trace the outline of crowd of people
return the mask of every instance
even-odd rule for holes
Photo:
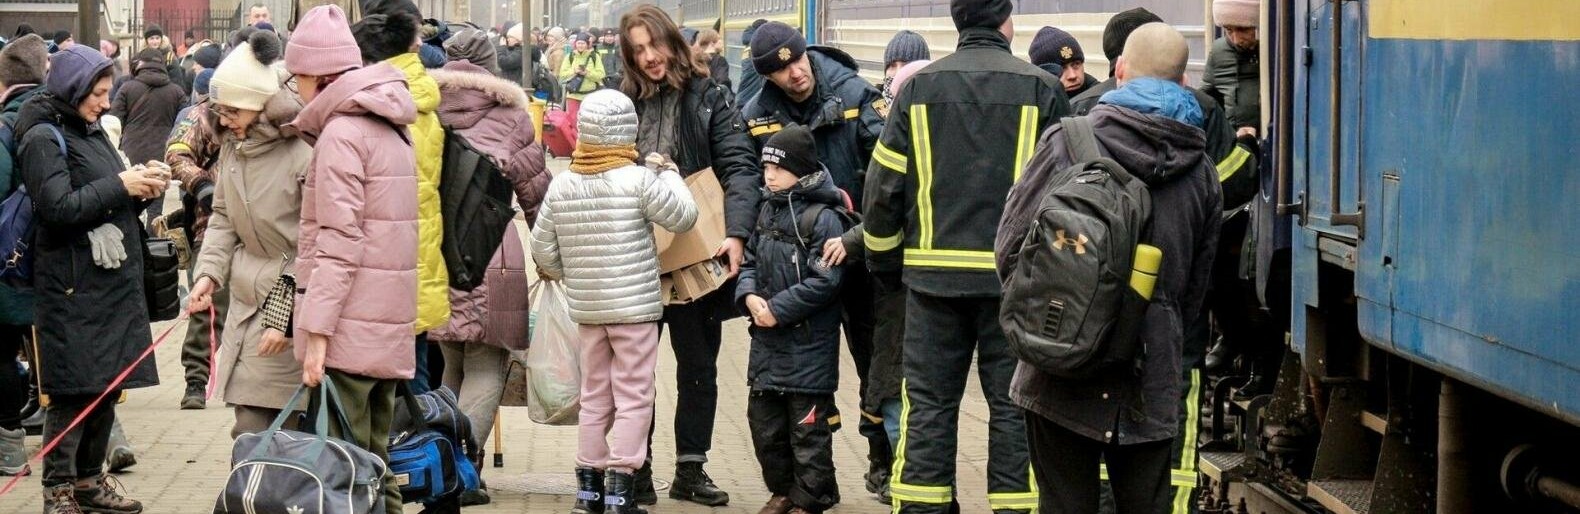
[[[836,405],[841,352],[852,355],[859,383],[858,433],[867,441],[865,489],[906,514],[959,511],[955,468],[960,407],[973,362],[990,410],[986,500],[995,512],[1095,513],[1105,502],[1121,513],[1189,512],[1195,500],[1194,430],[1203,370],[1243,352],[1258,363],[1276,362],[1276,352],[1249,345],[1269,323],[1248,318],[1238,259],[1258,154],[1257,0],[1214,0],[1212,13],[1227,35],[1214,44],[1202,89],[1188,87],[1186,39],[1152,12],[1137,8],[1110,18],[1102,38],[1111,76],[1101,81],[1087,73],[1080,41],[1059,27],[1038,30],[1026,62],[1009,51],[1015,32],[1011,0],[952,0],[958,48],[936,61],[923,35],[900,30],[885,48],[879,85],[861,78],[859,63],[840,49],[810,44],[798,28],[761,19],[746,28],[740,75],[732,77],[719,32],[680,26],[656,5],[638,5],[607,29],[494,27],[426,19],[411,0],[376,0],[306,9],[279,31],[262,4],[248,10],[246,26],[218,42],[186,36],[176,47],[154,26],[125,65],[118,42],[79,46],[65,30],[45,38],[26,26],[0,48],[0,193],[25,189],[36,215],[31,283],[0,282],[0,354],[18,356],[28,373],[0,372],[0,474],[28,473],[24,439],[31,429],[63,442],[44,458],[45,513],[142,512],[109,475],[136,463],[109,396],[159,383],[152,360],[137,359],[152,342],[143,275],[144,239],[159,235],[183,241],[191,255],[182,409],[202,409],[211,398],[234,410],[233,439],[315,408],[290,401],[299,387],[334,384],[346,422],[327,433],[386,459],[397,396],[449,387],[479,440],[490,436],[512,354],[528,342],[528,284],[504,272],[469,291],[451,288],[439,193],[448,146],[459,141],[485,156],[508,180],[530,235],[510,228],[492,266],[523,271],[531,258],[541,279],[562,282],[579,332],[580,406],[574,513],[641,513],[658,500],[653,481],[654,400],[660,333],[667,330],[676,365],[672,499],[719,507],[732,501],[705,470],[713,439],[724,321],[745,316],[750,324],[748,422],[767,491],[763,514],[822,512],[841,503],[831,437],[845,419]],[[1145,315],[1130,320],[1147,351],[1135,370],[1079,379],[1057,376],[1018,359],[1000,322],[1006,280],[1017,268],[1038,202],[1085,155],[1061,121],[1085,115],[1098,151],[1146,185],[1153,213],[1147,242],[1166,255]],[[715,255],[730,280],[694,301],[672,305],[662,297],[654,227],[684,233],[710,212],[724,220]],[[578,135],[568,171],[549,173],[523,85],[571,115]],[[700,205],[687,184],[709,172],[723,188],[722,205]],[[403,500],[392,475],[385,474],[384,509],[401,513]],[[455,507],[489,502],[486,484],[455,499]],[[167,188],[182,198],[179,211],[162,213]]]

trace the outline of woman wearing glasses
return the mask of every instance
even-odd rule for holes
[[[286,126],[302,108],[295,94],[281,85],[288,76],[282,69],[269,66],[281,56],[281,42],[272,32],[260,31],[233,50],[217,68],[211,81],[211,108],[222,130],[219,159],[213,169],[216,180],[212,213],[202,249],[198,256],[189,312],[205,312],[213,305],[213,292],[226,287],[230,293],[222,343],[215,358],[216,394],[234,408],[236,421],[231,436],[264,430],[283,409],[301,410],[302,405],[286,406],[300,382],[301,366],[289,351],[288,326],[295,286],[290,274],[296,251],[301,198],[299,181],[311,158],[311,147],[297,137],[295,130]]]

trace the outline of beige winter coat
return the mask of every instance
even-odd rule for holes
[[[301,197],[300,181],[312,157],[312,147],[297,137],[294,129],[280,126],[292,121],[301,108],[294,95],[284,88],[270,100],[259,120],[249,129],[246,139],[238,140],[231,131],[224,131],[219,159],[212,170],[216,179],[212,217],[195,269],[196,277],[209,277],[230,291],[230,306],[219,351],[215,357],[216,395],[229,404],[282,409],[301,381],[301,366],[289,350],[264,358],[257,353],[264,332],[261,305],[283,271],[289,271],[296,255]]]

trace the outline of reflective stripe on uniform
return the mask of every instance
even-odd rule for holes
[[[908,381],[902,378],[900,391],[901,407],[899,436],[894,454],[894,460],[891,472],[890,491],[893,513],[898,514],[903,502],[938,504],[949,504],[952,500],[953,492],[950,486],[932,486],[909,484],[902,481],[905,466],[911,406],[908,393]]]
[[[898,173],[903,174],[907,172],[908,162],[908,158],[904,155],[889,148],[880,141],[876,144],[872,158],[881,165]]]
[[[892,250],[896,248],[901,244],[903,237],[903,233],[897,233],[891,236],[885,237],[877,236],[863,229],[863,242],[869,252],[883,252]]]
[[[755,137],[778,132],[782,130],[782,125],[777,123],[757,126],[751,128],[750,131],[751,136]]]
[[[846,119],[854,119],[859,117],[860,112],[859,108],[851,108],[853,109],[848,109],[843,112],[843,117]]]
[[[1189,514],[1192,501],[1193,490],[1199,483],[1196,460],[1197,456],[1196,442],[1200,424],[1200,410],[1201,378],[1199,369],[1191,369],[1190,374],[1190,389],[1184,400],[1184,415],[1185,419],[1182,448],[1180,458],[1180,469],[1171,470],[1170,478],[1171,485],[1175,487],[1175,495],[1171,507],[1171,514]],[[1237,151],[1244,152],[1237,147]]]
[[[927,107],[924,103],[911,106],[911,129],[913,154],[916,158],[918,187],[917,198],[917,206],[920,229],[919,238],[920,248],[931,249],[933,240],[933,217],[932,194],[933,165]]]
[[[1018,182],[1027,163],[1034,151],[1037,136],[1036,129],[1040,108],[1036,106],[1022,106],[1019,125],[1013,173],[1014,181]]]
[[[1216,165],[1219,181],[1223,182],[1230,178],[1238,172],[1248,160],[1251,154],[1241,146],[1236,144],[1231,154],[1226,157]]]
[[[1037,492],[1018,492],[1016,493],[988,493],[988,502],[991,509],[995,511],[1002,510],[1037,510],[1039,498]]]
[[[906,248],[904,256],[904,266],[910,266],[988,270],[996,270],[996,264],[994,253],[990,251],[952,250],[942,250],[923,248]]]

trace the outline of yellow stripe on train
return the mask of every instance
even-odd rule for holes
[[[1373,0],[1367,3],[1370,37],[1381,39],[1550,41],[1580,41],[1580,2],[1573,0],[1531,0],[1509,1],[1469,0]]]

